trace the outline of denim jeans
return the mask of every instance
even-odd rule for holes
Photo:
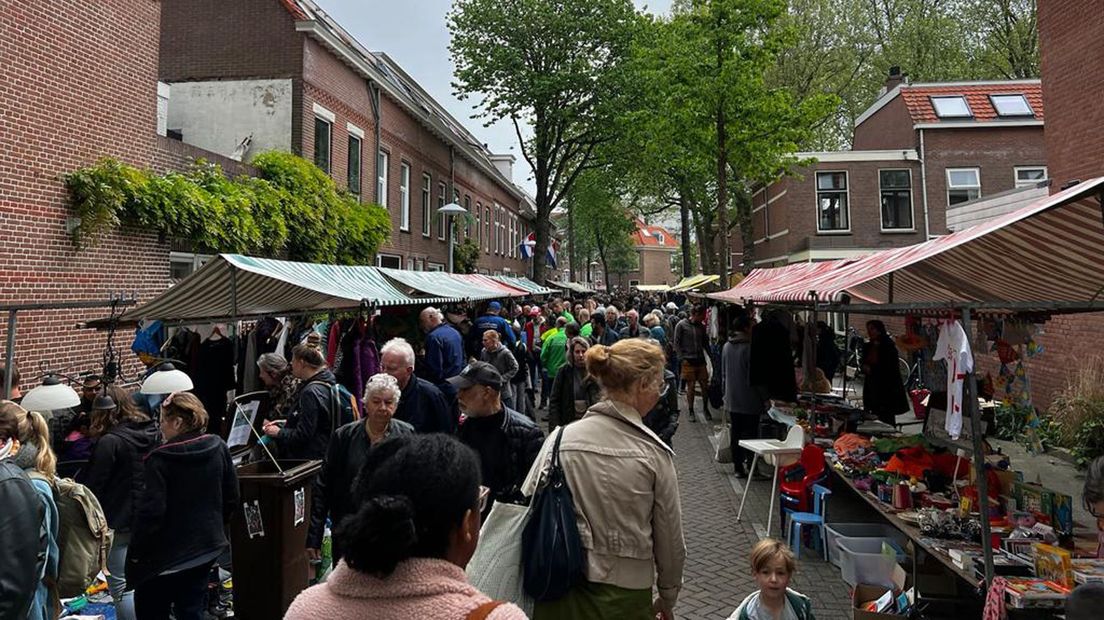
[[[125,592],[126,583],[125,570],[126,557],[130,539],[130,532],[125,533],[116,533],[107,560],[107,568],[110,574],[106,578],[116,612],[117,620],[136,620],[133,599],[133,592]]]

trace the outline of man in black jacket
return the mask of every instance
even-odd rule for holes
[[[393,338],[381,348],[381,370],[395,378],[402,392],[398,407],[394,417],[413,426],[417,433],[431,433],[438,432],[450,434],[455,432],[456,420],[452,414],[452,410],[442,392],[431,383],[415,375],[415,355],[412,347],[404,338]]]
[[[484,362],[472,362],[457,376],[448,380],[457,387],[460,406],[465,417],[459,426],[458,437],[478,453],[481,461],[482,484],[491,489],[491,498],[496,501],[515,502],[523,500],[520,488],[543,443],[544,434],[536,423],[519,413],[503,406],[500,395],[503,378],[493,366]]]
[[[278,423],[264,421],[264,434],[275,439],[282,459],[311,460],[323,458],[336,421],[340,419],[341,409],[340,403],[333,402],[334,396],[332,386],[336,385],[336,377],[326,366],[325,360],[319,348],[306,344],[301,344],[293,347],[292,373],[302,381],[296,404],[289,413],[286,423],[282,428]]]
[[[310,524],[306,543],[308,556],[315,560],[319,559],[326,518],[330,517],[332,524],[340,523],[346,516],[356,512],[358,505],[353,493],[354,482],[369,454],[376,446],[390,438],[414,434],[414,428],[405,422],[393,419],[401,394],[397,381],[389,375],[379,374],[370,378],[365,387],[364,404],[364,418],[339,427],[330,441],[320,475],[315,481],[312,495]],[[344,550],[335,542],[333,550],[334,565],[343,556]]]
[[[673,436],[677,430],[679,417],[678,396],[678,380],[674,372],[664,369],[664,383],[661,389],[660,397],[653,409],[644,416],[642,420],[645,425],[659,436],[669,447],[673,447],[672,442]]]
[[[45,515],[45,507],[23,470],[12,462],[0,456],[0,532],[0,549],[4,550],[0,562],[0,618],[25,618],[33,600],[45,558],[46,533],[42,526]],[[8,438],[0,438],[0,455],[4,453]]]

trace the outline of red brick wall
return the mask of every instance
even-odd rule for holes
[[[1014,188],[1014,166],[1042,165],[1047,162],[1042,127],[1011,127],[998,129],[924,130],[925,156],[927,163],[928,193],[931,233],[935,235],[947,234],[946,221],[947,198],[946,191],[946,168],[980,167],[981,193],[983,197]],[[1047,124],[1053,116],[1048,113]]]
[[[1048,0],[1039,3],[1038,16],[1043,94],[1047,109],[1046,142],[1050,177],[1055,181],[1050,188],[1055,191],[1072,179],[1086,180],[1104,174],[1104,84],[1098,79],[1101,62],[1104,58],[1104,39],[1099,35],[1104,29],[1104,13],[1098,3],[1078,0]]]
[[[6,232],[0,247],[0,304],[82,300],[106,300],[110,291],[137,291],[145,300],[168,285],[168,247],[151,234],[129,229],[110,234],[95,247],[77,251],[66,234],[67,196],[61,179],[64,174],[108,156],[139,166],[150,166],[156,151],[156,92],[160,3],[152,0],[41,0],[34,2],[0,1],[0,118],[0,229]],[[106,315],[103,310],[20,312],[15,353],[27,383],[32,383],[40,364],[66,371],[98,370],[105,336],[102,332],[73,329],[78,321]],[[131,339],[125,333],[118,341],[125,351]],[[0,324],[0,343],[5,337],[6,322]],[[123,359],[134,361],[127,350]]]
[[[903,98],[897,96],[854,129],[853,150],[910,149],[918,148],[918,139],[916,133],[913,129],[913,122]]]

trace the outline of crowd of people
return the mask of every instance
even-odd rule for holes
[[[524,504],[531,499],[550,463],[553,437],[572,497],[585,556],[585,577],[561,598],[536,604],[536,618],[673,618],[682,584],[685,550],[673,446],[680,419],[680,393],[684,393],[689,422],[724,414],[732,423],[732,441],[757,435],[766,399],[796,392],[790,330],[783,315],[769,315],[758,325],[740,311],[709,317],[704,307],[637,297],[504,305],[490,301],[475,318],[453,322],[439,308],[425,308],[418,317],[422,335],[388,340],[380,349],[380,372],[367,380],[361,402],[349,404],[315,336],[293,347],[290,361],[273,352],[258,357],[257,374],[271,395],[262,430],[264,449],[280,459],[321,460],[322,468],[314,483],[305,554],[320,562],[324,537],[331,528],[333,571],[326,581],[303,592],[288,611],[289,619],[342,616],[516,619],[525,615],[514,604],[492,601],[466,582],[463,570],[478,544],[481,524],[496,504]],[[226,525],[238,502],[238,485],[229,450],[219,435],[207,431],[208,415],[198,398],[184,391],[152,400],[113,385],[85,382],[88,461],[75,475],[99,500],[114,536],[107,564],[108,585],[119,619],[203,618],[212,568],[227,561]],[[57,601],[49,588],[59,560],[55,453],[73,448],[58,440],[74,423],[53,430],[44,415],[4,400],[0,410],[0,530],[13,562],[0,562],[0,618],[55,618]],[[762,589],[742,604],[733,617],[813,617],[807,600],[785,589],[795,564],[784,545],[765,540],[752,555],[752,570]],[[747,455],[740,455],[735,468],[743,475]],[[771,350],[783,337],[785,353]]]

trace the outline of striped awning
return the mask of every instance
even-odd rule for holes
[[[518,286],[514,286],[491,276],[476,274],[452,274],[453,278],[469,283],[474,287],[498,292],[500,297],[524,297],[529,296],[530,292]]]
[[[656,285],[652,285],[638,284],[633,287],[642,292],[666,292],[671,290],[671,286],[666,284]]]
[[[575,282],[567,281],[559,281],[549,280],[550,284],[557,288],[570,291],[581,294],[590,294],[595,292],[583,285]]]
[[[459,301],[459,297],[445,296],[409,295],[397,289],[377,267],[326,265],[275,260],[222,253],[176,285],[144,304],[125,313],[120,320],[126,321],[147,318],[176,321],[181,320],[221,319],[355,308],[364,300],[379,306]]]
[[[669,292],[679,292],[692,290],[716,281],[721,278],[717,275],[709,275],[700,274],[693,276],[689,276],[681,280],[681,281],[670,287]]]
[[[1104,272],[1099,263],[1104,251],[1104,228],[1101,201],[1104,190],[1104,176],[1084,182],[1036,202],[1024,208],[973,227],[911,246],[877,252],[843,266],[810,275],[791,272],[755,297],[762,301],[808,302],[813,294],[821,301],[838,301],[844,294],[876,304],[900,303],[984,303],[988,304],[1052,302],[1077,304],[1096,302],[1104,289]],[[728,294],[747,285],[747,279],[741,285],[720,295]]]
[[[754,269],[736,286],[728,290],[710,294],[706,297],[738,304],[755,301],[772,301],[777,292],[795,283],[804,281],[811,277],[832,271],[853,262],[852,260],[835,260],[822,262],[799,263],[773,268]]]
[[[525,277],[499,276],[488,276],[493,279],[514,288],[519,288],[526,291],[532,295],[546,295],[555,293],[557,290],[542,286]]]
[[[379,268],[380,272],[389,278],[398,289],[409,295],[445,298],[453,300],[486,300],[512,296],[502,287],[492,281],[464,279],[445,272],[412,271],[387,268]],[[508,289],[516,293],[517,289]]]

